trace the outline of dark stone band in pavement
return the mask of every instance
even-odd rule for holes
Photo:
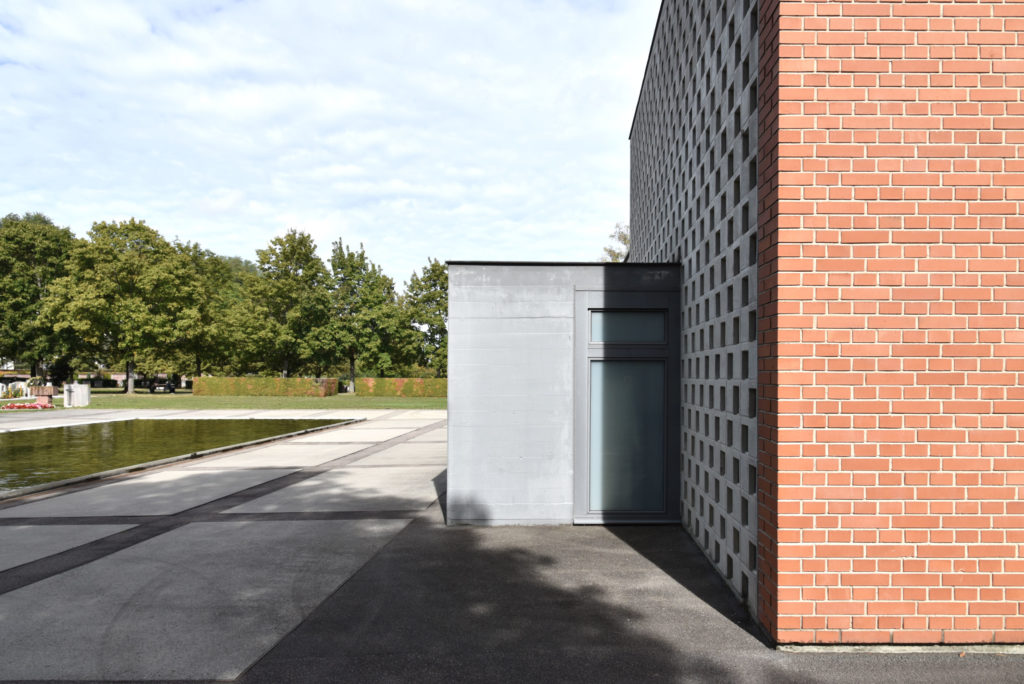
[[[146,523],[164,515],[155,515],[153,516],[86,516],[64,517],[37,517],[15,518],[0,518],[0,527],[42,526],[59,525],[138,525]]]
[[[420,515],[419,511],[407,509],[399,510],[347,511],[244,512],[223,512],[208,516],[198,516],[191,522],[272,521],[338,520],[393,519],[412,519]],[[0,519],[0,527],[45,526],[62,526],[73,525],[86,526],[109,525],[141,525],[166,516],[92,516],[90,517],[48,517]]]

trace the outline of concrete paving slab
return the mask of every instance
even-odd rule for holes
[[[44,418],[31,419],[20,416],[15,420],[8,419],[0,422],[0,432],[30,429],[42,429],[72,425],[90,424],[100,422],[109,422],[129,419],[128,417],[119,415],[98,417],[100,416],[74,417],[65,418],[60,414],[46,413]]]
[[[374,420],[393,413],[393,410],[383,409],[333,409],[328,411],[329,415],[333,418],[360,418],[368,420]]]
[[[131,527],[131,525],[52,525],[38,526],[19,525],[15,526],[0,526],[0,571],[2,571],[64,551],[116,533]]]
[[[390,412],[382,410],[372,410],[368,411],[328,409],[318,410],[296,409],[292,410],[263,410],[252,413],[250,417],[258,419],[304,419],[327,420],[373,420]]]
[[[348,467],[367,467],[382,466],[447,465],[447,452],[446,445],[442,443],[414,443],[410,442],[398,444],[385,450],[360,459]]]
[[[215,419],[252,417],[255,412],[251,410],[200,410],[146,409],[76,409],[49,411],[8,413],[0,414],[0,432],[15,429],[37,429],[103,422],[138,419],[172,420],[177,419]]]
[[[260,410],[251,412],[248,417],[256,419],[322,419],[327,411],[323,410],[314,410],[298,409],[286,410],[282,409],[280,410]]]
[[[426,419],[433,421],[445,420],[447,416],[447,410],[421,409],[423,410],[409,410],[395,413],[394,418],[411,419]]]
[[[393,419],[383,418],[362,423],[358,423],[348,426],[349,429],[416,429],[430,425],[436,421],[425,419]]]
[[[447,443],[448,433],[446,428],[441,428],[410,439],[409,442],[434,442]]]
[[[105,412],[115,414],[128,419],[151,419],[168,418],[179,419],[185,417],[197,417],[206,412],[192,411],[185,409],[112,409]],[[80,409],[62,413],[62,415],[73,416],[78,415]],[[89,409],[81,409],[81,411],[85,411]]]
[[[184,416],[180,413],[163,410],[154,409],[143,412],[138,412],[144,414],[137,417],[144,417],[150,419],[178,419],[185,417],[192,419],[204,419],[209,420],[231,418],[253,418],[257,411],[249,409],[231,409],[213,410],[189,411],[187,416]]]
[[[92,488],[11,507],[0,510],[0,518],[45,517],[74,517],[172,514],[185,510],[293,472],[294,469],[225,470],[191,470],[183,468],[170,468],[127,479],[114,481]]]
[[[194,523],[76,569],[0,596],[0,639],[4,653],[0,660],[0,679],[146,680],[233,679],[242,673],[409,523],[404,520]]]
[[[440,466],[415,466],[417,467],[341,468],[307,479],[226,511],[231,513],[294,512],[323,512],[423,510],[439,497],[434,481],[445,469]]]
[[[356,443],[348,444],[325,444],[305,443],[299,444],[290,441],[272,444],[266,447],[252,449],[204,458],[190,463],[184,468],[191,469],[255,468],[297,468],[315,466],[350,454],[365,448],[369,445]]]
[[[294,438],[293,442],[304,443],[317,443],[334,442],[338,443],[353,442],[380,442],[395,438],[412,431],[414,428],[385,429],[375,428],[358,430],[346,427],[342,428],[325,430]]]
[[[252,418],[256,419],[307,418],[331,420],[360,419],[370,420],[383,417],[400,415],[401,412],[380,409],[272,410],[237,409],[207,410],[167,409],[75,409],[71,410],[0,412],[0,432],[25,429],[37,429],[117,420],[144,419],[201,419]]]

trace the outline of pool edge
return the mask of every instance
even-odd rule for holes
[[[290,438],[310,433],[366,421],[366,418],[354,418],[350,419],[341,419],[335,423],[243,442],[131,465],[67,479],[6,491],[0,491],[0,504],[6,503],[10,500],[67,486],[106,479],[133,472],[146,470],[188,460],[192,460],[256,445]]]

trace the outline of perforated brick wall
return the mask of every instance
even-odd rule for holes
[[[631,262],[680,262],[682,271],[681,408],[681,516],[685,526],[732,588],[756,611],[757,516],[756,485],[756,299],[757,12],[754,0],[666,0],[662,6],[631,134]]]
[[[764,138],[762,187],[760,378],[763,517],[762,562],[774,563],[762,578],[762,619],[780,642],[915,643],[1024,642],[1024,331],[1024,218],[1024,4],[1018,1],[906,2],[779,0],[762,4],[764,27],[777,21],[777,92],[762,99],[762,109],[777,105],[777,136]],[[772,114],[762,111],[762,131],[772,131]],[[762,41],[762,55],[771,55],[774,36]],[[776,70],[765,64],[760,78],[767,84]]]

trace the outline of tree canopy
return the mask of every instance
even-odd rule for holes
[[[42,303],[49,292],[54,281],[66,275],[68,258],[78,242],[69,229],[57,227],[45,214],[27,213],[22,216],[10,214],[0,219],[0,303],[0,358],[20,358],[31,365],[33,375],[37,375],[41,364],[55,364],[61,358],[73,352],[71,339],[55,330],[52,319],[44,314]]]
[[[128,391],[132,391],[132,374],[138,354],[161,347],[174,338],[175,309],[180,299],[180,270],[173,268],[174,249],[158,232],[134,218],[128,221],[93,223],[88,240],[80,242],[72,252],[68,261],[68,275],[54,281],[44,309],[56,332],[67,331],[74,333],[81,342],[83,350],[94,358],[114,364],[124,364],[128,378]]]
[[[41,214],[7,215],[0,224],[0,358],[16,359],[48,372],[124,368],[130,383],[135,371],[148,375],[170,373],[198,375],[204,373],[310,375],[346,374],[351,381],[357,376],[447,375],[447,268],[431,258],[420,272],[413,273],[404,293],[398,293],[393,280],[368,257],[363,246],[351,250],[340,238],[333,243],[329,264],[324,263],[311,236],[295,229],[275,238],[250,261],[236,256],[218,256],[194,243],[169,242],[142,220],[96,222],[82,240]]]
[[[384,377],[396,375],[415,358],[416,331],[411,327],[408,314],[404,309],[396,293],[393,280],[368,258],[361,244],[358,252],[348,247],[339,239],[333,244],[331,263],[334,285],[335,313],[339,328],[337,337],[343,357],[348,363],[350,385],[355,379],[357,359],[364,370]]]
[[[422,334],[421,342],[417,350],[417,360],[420,365],[434,369],[439,377],[445,377],[447,368],[448,272],[445,264],[430,258],[421,273],[413,273],[406,291],[407,304],[412,323]]]
[[[309,235],[291,229],[284,236],[273,238],[266,249],[258,250],[257,274],[248,279],[257,314],[266,327],[258,333],[259,347],[267,367],[279,371],[284,377],[311,365],[321,370],[331,365],[337,354],[331,335],[331,303],[328,272],[316,252],[316,245]]]
[[[617,223],[609,237],[613,241],[612,245],[603,247],[604,254],[601,261],[617,263],[625,261],[629,253],[630,241],[629,224]]]

